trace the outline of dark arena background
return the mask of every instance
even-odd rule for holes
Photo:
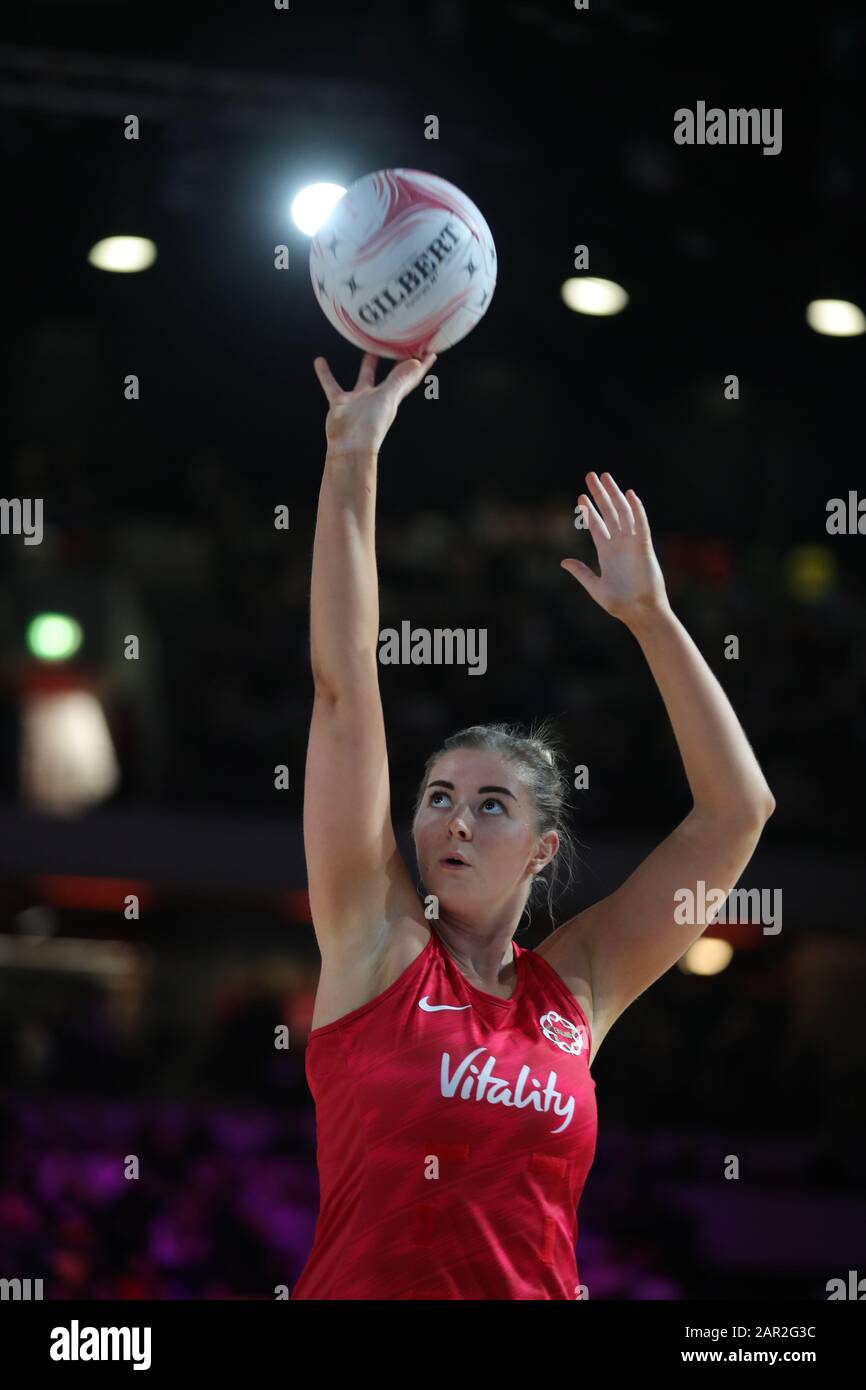
[[[866,15],[857,4],[787,6],[534,3],[246,3],[156,8],[124,0],[91,4],[34,2],[4,10],[0,63],[5,246],[0,573],[0,1279],[41,1281],[44,1300],[265,1301],[294,1284],[311,1248],[318,1203],[315,1115],[303,1066],[320,962],[309,911],[301,821],[310,712],[310,572],[327,407],[311,363],[324,354],[341,384],[355,382],[361,354],[326,322],[309,282],[309,241],[289,215],[300,189],[398,166],[441,174],[478,202],[496,238],[500,275],[491,308],[474,332],[436,362],[440,398],[410,395],[381,451],[377,527],[382,627],[486,628],[488,667],[381,666],[395,830],[412,872],[411,810],[425,760],[447,734],[476,722],[556,719],[571,766],[590,768],[589,786],[572,792],[580,874],[556,909],[556,923],[614,890],[687,812],[690,796],[669,721],[637,642],[559,567],[564,556],[595,557],[572,519],[589,470],[607,470],[644,500],[672,605],[729,696],[778,803],[740,883],[782,903],[776,926],[720,922],[614,1025],[596,1065],[599,1147],[580,1207],[580,1269],[591,1303],[727,1299],[827,1303],[833,1279],[866,1297],[866,1089],[863,798],[866,763],[866,471],[863,466],[864,334],[821,331],[808,306],[832,299],[866,310],[863,98]],[[697,105],[781,110],[781,148],[677,143],[673,112]],[[158,257],[140,274],[110,274],[88,262],[91,246],[118,233],[151,238]],[[600,317],[567,308],[561,288],[585,273],[617,282],[629,295],[623,312]],[[15,498],[45,499],[41,543],[15,533]],[[543,908],[517,940],[532,947],[553,929]]]

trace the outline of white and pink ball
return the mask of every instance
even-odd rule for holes
[[[321,308],[334,327],[358,348],[387,358],[406,359],[441,352],[459,343],[477,324],[490,306],[496,283],[497,257],[490,228],[476,205],[454,185],[437,176],[412,169],[388,169],[362,177],[350,187],[312,239],[310,258],[311,280]]]

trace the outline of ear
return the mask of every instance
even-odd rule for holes
[[[548,857],[545,861],[545,865],[549,865],[551,859],[555,859],[559,851],[560,839],[555,830],[549,830],[545,837],[544,841],[548,850]]]
[[[540,839],[536,854],[531,862],[533,875],[540,873],[553,859],[558,851],[560,844],[560,838],[554,829]]]

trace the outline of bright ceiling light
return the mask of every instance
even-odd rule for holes
[[[810,327],[818,333],[833,336],[853,336],[863,334],[866,329],[866,318],[858,306],[845,300],[823,299],[810,301],[806,310],[806,319]]]
[[[26,635],[26,643],[31,654],[41,660],[48,661],[61,661],[69,659],[80,649],[83,639],[82,628],[75,619],[60,613],[42,613],[35,616],[28,625]]]
[[[97,242],[88,253],[88,260],[91,265],[104,271],[128,273],[141,271],[153,264],[157,254],[155,243],[147,238],[132,236],[112,236]]]
[[[321,183],[308,186],[299,192],[292,202],[291,215],[297,227],[305,234],[312,237],[326,220],[335,206],[345,194],[346,189],[340,185],[328,183]]]
[[[616,314],[622,311],[630,300],[627,292],[615,282],[600,278],[587,276],[585,277],[574,277],[566,281],[562,288],[562,298],[566,305],[575,312],[599,316],[607,316]]]
[[[19,772],[22,799],[31,809],[48,814],[74,815],[106,799],[120,785],[120,769],[103,706],[91,692],[82,689],[27,696],[22,703]]]
[[[683,973],[707,976],[718,974],[727,967],[733,956],[733,949],[728,941],[719,938],[703,936],[692,945],[678,963]]]

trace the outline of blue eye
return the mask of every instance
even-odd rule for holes
[[[491,804],[498,806],[504,811],[504,806],[500,799],[495,797],[489,797],[481,804],[484,806]],[[448,796],[447,792],[440,790],[434,790],[430,795],[429,805],[434,806],[434,798],[440,796]]]

